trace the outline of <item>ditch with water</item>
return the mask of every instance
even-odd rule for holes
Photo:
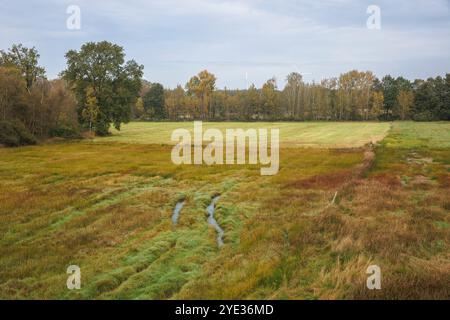
[[[208,220],[207,220],[210,225],[213,226],[217,233],[217,243],[218,247],[222,247],[224,243],[223,241],[224,231],[219,225],[214,216],[216,205],[220,197],[221,196],[215,196],[214,198],[213,196],[211,203],[206,209],[206,210],[208,214]],[[177,202],[172,215],[172,221],[174,226],[176,226],[178,222],[180,215],[182,209],[183,209],[185,202],[184,200]]]

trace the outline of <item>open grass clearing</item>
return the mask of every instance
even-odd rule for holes
[[[280,145],[285,148],[296,147],[331,148],[353,148],[361,147],[370,142],[375,143],[383,139],[390,129],[390,123],[366,122],[282,122],[278,123],[264,122],[205,122],[203,125],[203,131],[211,128],[220,129],[224,135],[226,129],[235,129],[240,128],[245,130],[250,129],[280,129]],[[193,130],[194,126],[193,122],[133,122],[122,126],[121,131],[113,130],[112,136],[104,138],[99,138],[94,141],[105,143],[110,142],[136,143],[147,144],[175,144],[171,140],[171,135],[174,130],[181,128],[189,130],[193,137]]]

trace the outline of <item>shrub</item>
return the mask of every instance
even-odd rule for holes
[[[6,121],[0,121],[0,144],[11,147],[18,146],[20,145],[20,141],[19,137],[17,133],[14,129],[14,127],[10,122]]]
[[[81,134],[78,130],[68,126],[67,126],[62,125],[55,128],[50,131],[50,135],[53,137],[58,137],[68,139],[76,139],[81,138]]]
[[[95,134],[99,136],[108,136],[112,133],[109,132],[109,126],[96,126],[95,129]]]
[[[21,121],[17,120],[16,120],[11,121],[11,122],[20,139],[20,145],[33,145],[37,143],[36,139],[33,135],[25,126]]]
[[[433,114],[432,116],[431,112],[421,112],[423,113],[418,113],[413,115],[413,120],[416,121],[423,121],[421,122],[428,121],[433,121]]]
[[[26,127],[18,119],[13,121],[0,121],[0,144],[10,147],[15,147],[19,146],[26,145],[36,144],[36,140]]]

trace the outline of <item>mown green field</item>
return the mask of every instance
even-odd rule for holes
[[[211,128],[219,129],[225,134],[226,129],[235,129],[240,128],[244,130],[264,128],[269,130],[275,128],[280,130],[280,144],[284,147],[300,147],[333,148],[361,147],[369,142],[377,142],[384,138],[390,127],[389,123],[365,122],[307,122],[303,123],[287,122],[276,123],[262,122],[204,122],[203,125],[204,130]],[[96,141],[107,142],[142,143],[143,144],[173,144],[177,142],[171,141],[171,135],[173,131],[180,128],[187,129],[193,134],[193,130],[194,126],[193,122],[163,122],[159,123],[133,122],[122,127],[120,131],[114,130],[112,136],[99,139]]]
[[[65,299],[242,299],[425,298],[448,299],[450,295],[450,123],[397,123],[384,123],[293,123],[271,124],[258,123],[257,127],[281,126],[280,172],[274,176],[260,176],[259,166],[174,166],[170,159],[171,147],[168,142],[172,130],[181,126],[192,129],[192,123],[131,123],[110,137],[0,150],[0,298]],[[207,222],[206,208],[216,194],[221,194],[215,216],[224,233],[224,247],[218,248],[216,240],[216,232]],[[382,273],[382,290],[370,291],[366,289],[367,267],[373,264],[380,266]],[[66,268],[72,264],[80,266],[82,275],[82,290],[68,290]],[[182,199],[186,200],[177,225],[173,225],[171,217],[176,203]],[[254,128],[255,124],[207,123],[208,127],[230,128]],[[374,150],[364,147],[368,142],[377,142]]]

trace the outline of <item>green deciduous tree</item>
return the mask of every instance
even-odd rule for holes
[[[447,75],[445,79],[439,76],[435,78],[430,78],[425,81],[415,82],[415,102],[412,109],[412,116],[414,120],[426,121],[435,120],[450,120],[450,106],[448,102],[450,101],[449,92],[450,92],[449,85],[449,75]]]
[[[45,77],[45,70],[37,64],[40,56],[35,48],[28,48],[21,45],[23,44],[14,45],[7,51],[0,50],[0,65],[7,66],[14,66],[18,68],[21,72],[26,82],[26,86],[29,91],[35,82],[38,77]]]
[[[383,91],[384,101],[384,119],[387,120],[391,118],[392,117],[392,113],[396,105],[397,99],[398,90],[396,86],[395,80],[392,76],[388,75],[382,78],[381,85]]]
[[[141,85],[141,78],[143,74],[143,66],[138,64],[133,60],[125,62],[125,55],[122,47],[106,41],[96,43],[90,42],[83,45],[80,51],[72,50],[66,53],[67,65],[67,69],[61,74],[71,85],[77,97],[80,120],[86,123],[84,119],[80,116],[85,104],[85,99],[88,88],[92,88],[98,104],[99,110],[94,126],[97,134],[102,135],[108,134],[110,125],[113,124],[116,129],[120,129],[121,123],[129,121],[131,116],[131,108],[136,102]]]
[[[153,83],[150,87],[146,94],[144,95],[143,100],[144,108],[147,113],[152,115],[156,119],[166,119],[167,115],[165,108],[165,94],[164,89],[162,85],[158,83]]]

